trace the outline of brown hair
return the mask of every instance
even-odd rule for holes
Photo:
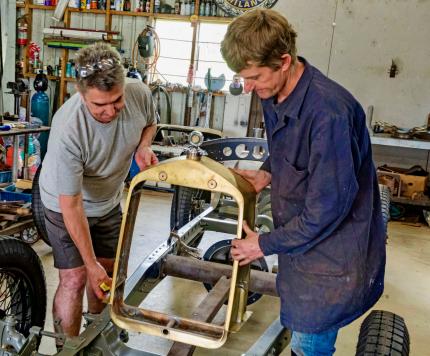
[[[77,53],[76,61],[78,73],[77,86],[79,90],[84,93],[88,88],[96,88],[102,91],[109,91],[114,87],[118,85],[124,85],[125,76],[123,67],[121,64],[121,58],[117,50],[105,42],[99,42],[79,50]],[[86,68],[90,68],[91,74],[84,77],[79,74],[81,70]],[[101,65],[101,63],[108,63],[108,65]]]
[[[221,44],[221,52],[225,60],[230,68],[237,73],[248,67],[251,63],[257,66],[267,66],[275,70],[279,69],[282,62],[281,57],[285,54],[291,55],[293,65],[296,60],[296,45],[295,41],[297,34],[284,16],[273,10],[267,9],[256,9],[247,12],[235,19],[228,27],[227,32]]]

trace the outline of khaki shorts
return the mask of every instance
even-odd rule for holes
[[[84,265],[83,261],[79,252],[68,232],[64,223],[62,214],[50,210],[44,207],[44,211],[47,234],[53,250],[54,262],[54,266],[59,269],[67,269],[79,267]],[[90,230],[93,247],[96,257],[105,258],[114,258],[116,253],[117,243],[118,243],[122,216],[121,207],[120,204],[104,216],[100,217],[93,217],[87,218]]]

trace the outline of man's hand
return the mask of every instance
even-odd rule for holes
[[[106,271],[103,267],[99,262],[96,262],[90,266],[86,266],[87,270],[87,277],[90,285],[94,293],[98,299],[103,300],[105,297],[105,292],[99,287],[103,283],[111,288],[112,280],[107,274]]]
[[[251,170],[233,169],[233,171],[240,175],[252,185],[257,193],[261,192],[264,188],[270,184],[271,180],[271,175],[269,172],[262,170]]]
[[[135,160],[140,169],[141,170],[142,170],[147,167],[158,163],[158,159],[152,150],[149,146],[140,145],[136,151],[135,156]]]
[[[239,261],[240,266],[246,265],[259,258],[263,257],[264,255],[259,245],[259,234],[251,230],[245,220],[243,223],[243,229],[247,236],[243,239],[233,239],[232,244],[231,254],[234,260]]]

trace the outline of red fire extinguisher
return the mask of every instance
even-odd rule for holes
[[[17,44],[21,46],[23,46],[27,45],[28,39],[28,24],[25,15],[17,19]]]

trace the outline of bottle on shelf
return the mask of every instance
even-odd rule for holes
[[[180,1],[178,0],[176,0],[174,6],[174,12],[177,16],[178,15],[180,14]]]
[[[190,10],[190,14],[193,15],[195,14],[195,0],[193,0],[191,1]]]
[[[185,0],[185,15],[188,16],[191,14],[190,7],[191,9],[190,4],[190,0]]]
[[[180,15],[184,16],[185,14],[186,16],[186,0],[182,1],[184,2],[181,2],[180,11]]]
[[[217,6],[215,1],[212,1],[211,14],[211,16],[217,16]]]
[[[211,16],[211,4],[210,0],[208,0],[206,1],[205,12],[205,16]]]
[[[123,11],[131,11],[131,1],[129,0],[124,0],[123,3]]]
[[[159,13],[160,11],[160,0],[154,0],[154,13]]]
[[[205,16],[205,9],[206,5],[204,0],[203,0],[200,2],[199,15],[200,16]]]

